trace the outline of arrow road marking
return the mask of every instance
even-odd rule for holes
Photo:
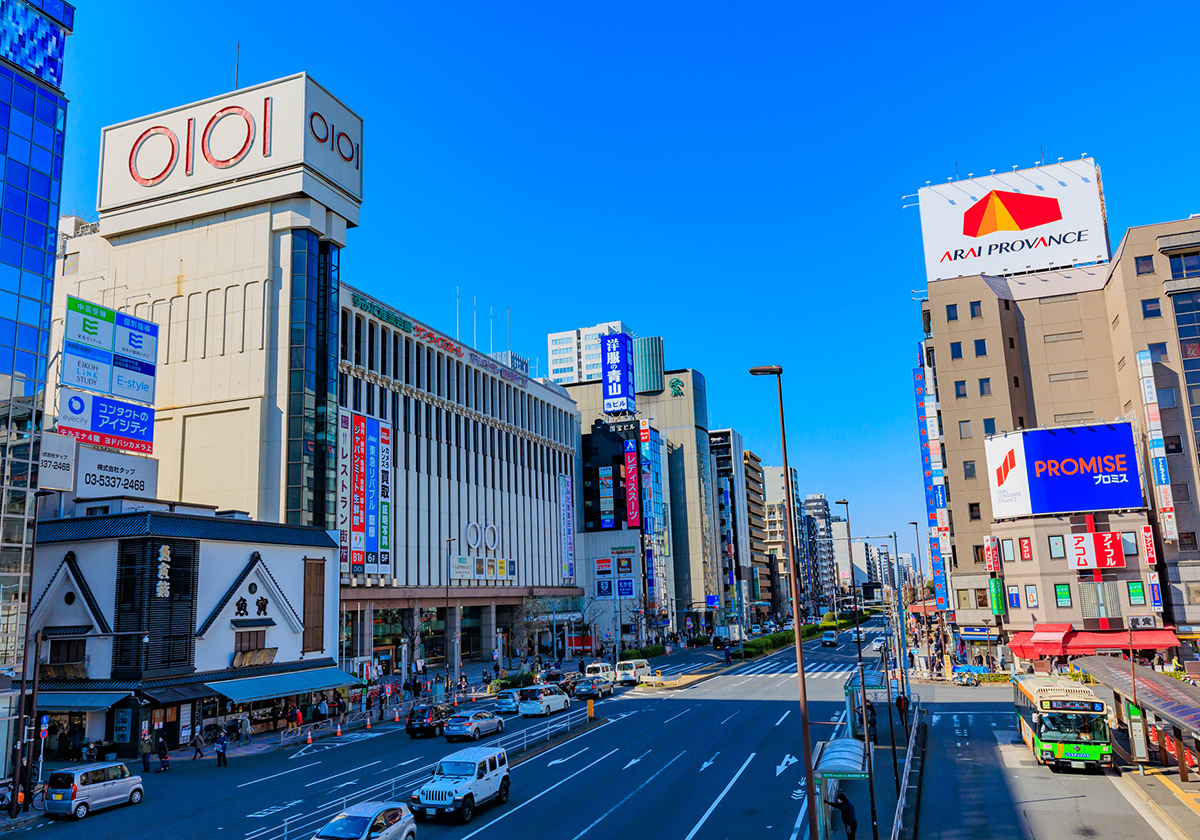
[[[677,760],[684,755],[686,750],[673,758],[663,767],[657,771],[604,814],[598,818],[590,825],[574,837],[573,840],[579,840],[593,828],[611,814],[622,806],[637,793],[648,785],[659,775],[673,764]]]
[[[563,763],[587,751],[589,748],[585,747],[585,748],[569,756],[548,762],[548,766],[552,766]]]
[[[701,772],[712,764],[713,764],[716,758],[720,754],[719,750],[712,758],[704,762],[700,768],[700,772]]]
[[[790,765],[796,763],[797,759],[793,756],[789,754],[785,754],[781,764],[776,766],[776,775],[777,777],[783,773]]]
[[[637,763],[641,761],[645,756],[649,754],[652,750],[648,750],[640,756],[632,760],[628,763],[621,769],[627,769]]]

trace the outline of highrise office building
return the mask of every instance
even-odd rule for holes
[[[757,582],[756,612],[760,618],[783,615],[785,600],[781,594],[778,563],[767,552],[767,540],[763,474],[760,457],[748,450],[742,451],[746,484],[747,516],[752,568]]]
[[[62,87],[66,38],[73,30],[75,9],[61,0],[0,0],[0,168],[4,169],[3,210],[0,219],[0,481],[3,485],[3,546],[0,550],[0,669],[13,674],[22,666],[25,631],[25,607],[28,597],[41,418],[45,403],[45,386],[63,160],[67,103]],[[7,724],[3,727],[2,772],[9,773],[11,734],[16,700],[14,691],[3,691],[0,702]]]
[[[743,620],[749,621],[751,612],[749,605],[756,597],[754,591],[751,542],[745,466],[742,456],[743,438],[735,429],[722,429],[708,432],[710,450],[715,460],[717,480],[723,479],[728,483],[717,487],[727,490],[729,496],[725,513],[725,526],[717,528],[720,534],[729,534],[729,540],[722,538],[722,563],[721,567],[722,599],[726,612],[734,612],[740,603]],[[718,493],[718,505],[723,504]]]
[[[547,336],[548,367],[549,377],[556,383],[563,385],[579,382],[599,380],[601,375],[600,338],[605,335],[623,333],[633,336],[632,330],[622,321],[616,320],[578,329],[552,333]]]
[[[788,553],[788,534],[786,529],[788,520],[787,497],[782,466],[763,466],[763,479],[766,525],[766,552],[774,557],[779,577],[779,586],[783,603],[789,603],[791,595],[790,575],[797,574],[797,588],[802,606],[810,602],[815,579],[815,559],[809,552],[810,546],[808,530],[799,489],[798,474],[795,468],[788,468],[791,475],[793,509],[791,514],[796,559],[793,563]]]
[[[804,501],[805,516],[813,521],[816,535],[813,540],[815,544],[816,576],[818,583],[818,592],[814,593],[814,601],[819,611],[829,607],[837,593],[839,585],[838,568],[836,561],[836,545],[832,528],[833,518],[827,497],[823,494],[808,494]]]

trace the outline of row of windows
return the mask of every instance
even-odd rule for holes
[[[556,356],[563,355],[567,355],[573,352],[573,348],[569,347],[561,347],[553,350],[552,355]]]
[[[1034,559],[1034,545],[1031,537],[1020,537],[1015,540],[1010,538],[1001,539],[1001,557],[1003,562],[1010,563],[1019,560],[1031,563]],[[1066,535],[1047,535],[1049,560],[1066,560]],[[1123,554],[1127,557],[1137,557],[1139,553],[1140,535],[1136,532],[1121,532]],[[978,565],[985,565],[984,545],[973,545],[973,562]],[[979,519],[979,503],[970,503],[968,507],[970,519]]]
[[[987,357],[987,346],[986,339],[974,339],[974,351],[976,357]],[[959,359],[963,358],[962,342],[952,342],[950,345],[951,359]]]
[[[572,344],[574,343],[574,339],[571,337],[563,337],[559,338],[555,338],[550,341],[553,346],[558,346]]]
[[[971,319],[983,318],[982,305],[982,301],[971,301],[968,305]],[[957,321],[959,318],[957,304],[946,305],[946,321]]]
[[[1072,608],[1073,603],[1072,584],[1065,582],[1052,584],[1054,592],[1053,604],[1040,605],[1037,584],[1011,585],[1006,586],[1007,607],[1011,609],[1022,608],[1022,595],[1025,609],[1040,609],[1052,606],[1062,609]],[[987,588],[956,589],[957,609],[990,609]],[[1128,606],[1143,607],[1147,604],[1144,583],[1139,580],[1127,580],[1122,587],[1126,592]],[[1091,594],[1091,600],[1097,597],[1091,592],[1103,584],[1110,592],[1115,582],[1098,583],[1083,581],[1074,585],[1079,588],[1081,600],[1086,601],[1085,594]],[[1108,616],[1120,616],[1120,604],[1106,601]]]
[[[573,429],[570,416],[564,411],[500,379],[411,338],[343,308],[341,312],[341,359],[483,414],[564,444],[571,442]],[[552,368],[552,374],[571,373],[573,368]],[[343,394],[341,400],[345,406],[348,395]]]
[[[1172,279],[1180,279],[1200,277],[1200,252],[1195,253],[1183,254],[1170,257],[1170,264]]]
[[[555,368],[552,369],[552,374],[557,374],[574,373],[574,366],[569,366],[571,367]]]
[[[962,420],[958,422],[960,439],[968,439],[973,437],[972,421],[968,420]],[[983,435],[991,435],[996,433],[996,422],[995,418],[984,418],[982,421]],[[1024,424],[1023,417],[1018,417],[1018,428],[1023,428]]]

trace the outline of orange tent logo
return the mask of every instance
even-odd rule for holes
[[[1056,198],[993,190],[966,211],[963,220],[963,236],[978,237],[1001,231],[1020,231],[1062,220],[1062,214]]]

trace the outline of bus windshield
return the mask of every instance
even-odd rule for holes
[[[1042,741],[1054,743],[1084,743],[1091,742],[1108,743],[1109,735],[1106,718],[1102,715],[1075,713],[1042,713],[1038,723],[1038,736]]]

